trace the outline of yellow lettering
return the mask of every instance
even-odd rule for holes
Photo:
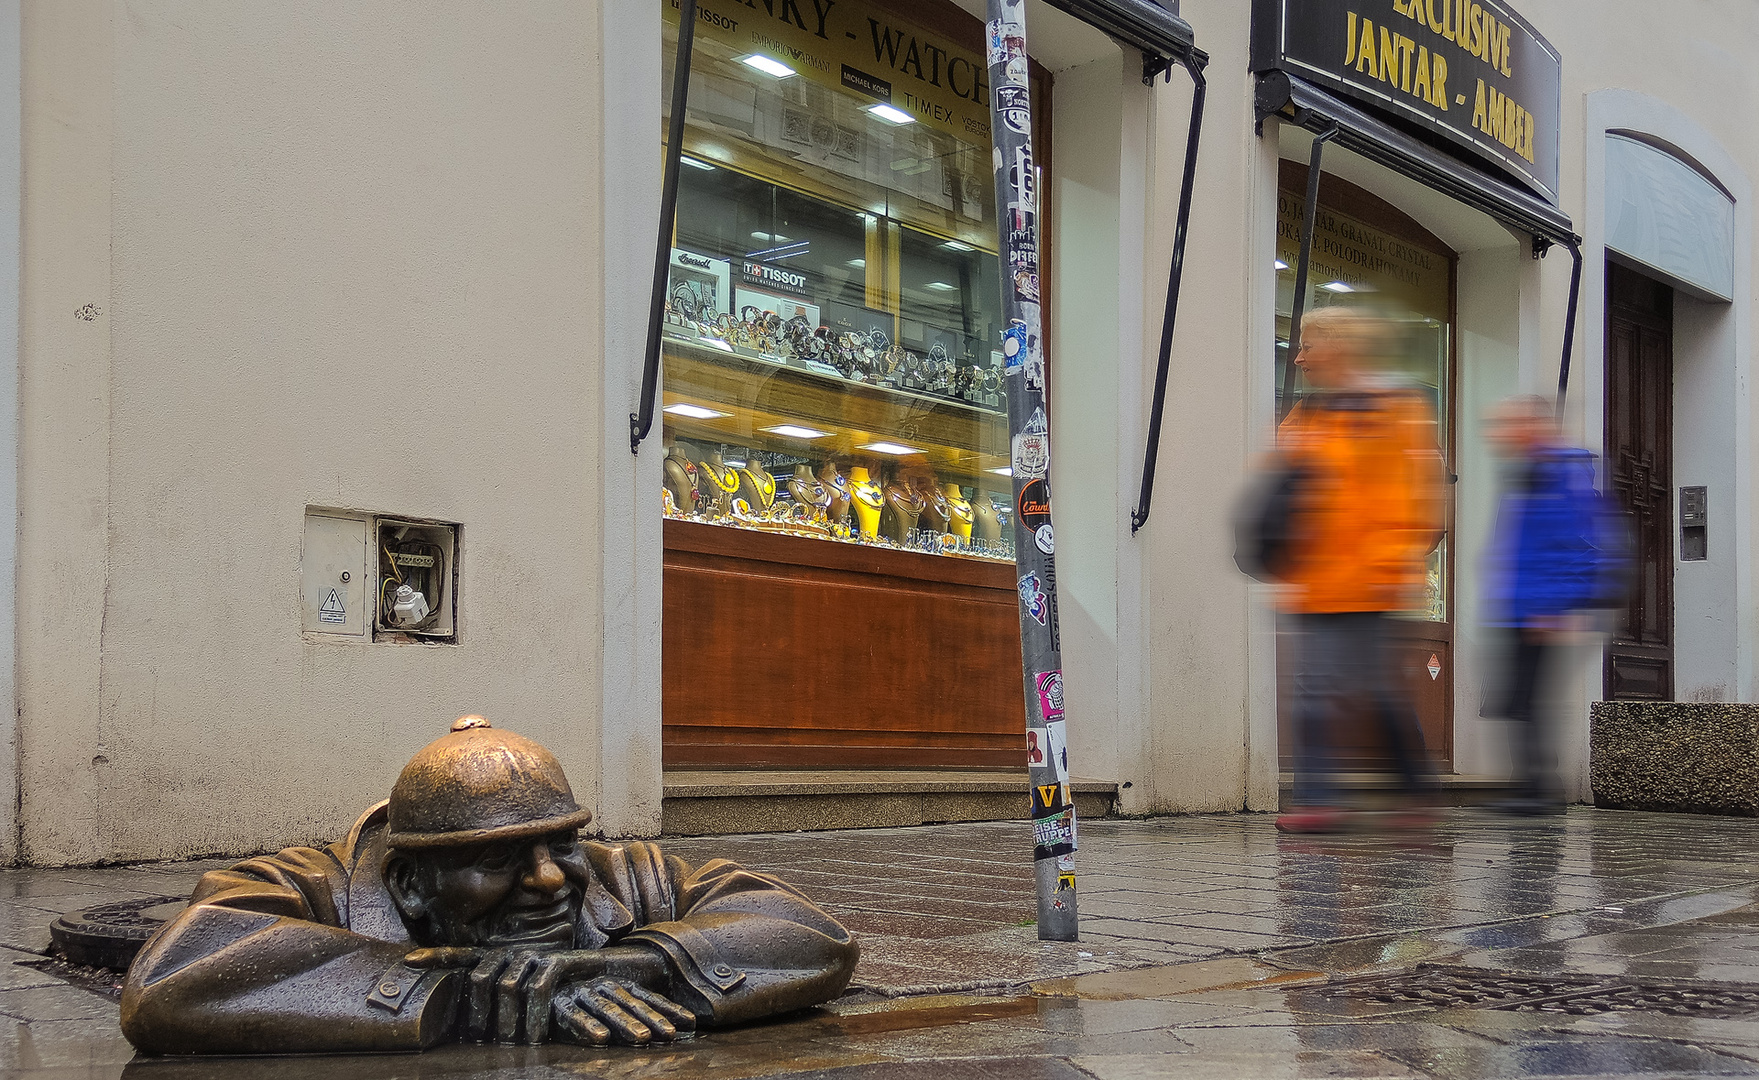
[[[1409,17],[1411,11],[1405,6],[1408,0],[1393,0],[1393,9],[1395,13]]]
[[[1486,89],[1483,79],[1478,79],[1477,88],[1472,124],[1477,129],[1484,130],[1487,122]]]
[[[1505,24],[1501,29],[1500,58],[1499,69],[1505,76],[1512,77],[1512,71],[1510,67],[1511,39],[1511,27]]]
[[[1525,117],[1525,127],[1526,131],[1525,142],[1527,149],[1525,156],[1529,162],[1533,162],[1535,158],[1534,138],[1535,132],[1535,120],[1533,114],[1527,113]]]
[[[1447,71],[1447,62],[1445,56],[1438,50],[1432,56],[1433,70],[1431,80],[1432,97],[1430,102],[1446,112],[1451,107],[1446,87]]]
[[[1485,61],[1494,65],[1495,45],[1498,38],[1500,24],[1487,9],[1484,13],[1484,31],[1482,37],[1483,47],[1479,57]]]
[[[1458,24],[1456,18],[1456,11],[1458,0],[1442,0],[1443,8],[1443,21],[1439,29],[1443,37],[1450,41],[1455,41],[1458,33]],[[1431,22],[1434,26],[1434,20],[1432,15]]]
[[[1417,23],[1426,27],[1431,25],[1427,16],[1425,0],[1410,0],[1410,13]]]
[[[1476,56],[1481,54],[1483,49],[1484,12],[1479,5],[1473,3],[1468,8],[1467,40],[1465,44],[1466,50]]]
[[[1525,110],[1516,104],[1514,111],[1514,139],[1512,148],[1522,157],[1526,156],[1524,143],[1525,127]]]
[[[1521,127],[1519,117],[1520,110],[1512,97],[1504,97],[1504,103],[1503,144],[1511,149],[1515,147]]]
[[[1355,65],[1356,70],[1371,77],[1377,77],[1377,71],[1374,40],[1374,28],[1372,22],[1365,17],[1361,19],[1362,27]]]
[[[1350,67],[1355,58],[1357,14],[1352,11],[1347,13],[1346,54],[1344,61],[1344,67]]]
[[[1037,788],[1043,806],[1050,808],[1059,805],[1058,796],[1060,784],[1040,785]]]
[[[1406,92],[1411,92],[1411,57],[1415,42],[1409,38],[1398,36],[1395,40],[1399,55],[1400,67],[1398,88]]]
[[[1487,135],[1500,142],[1503,138],[1504,118],[1504,105],[1507,100],[1501,92],[1494,88],[1489,88],[1487,103],[1487,122],[1484,130]]]
[[[1412,88],[1412,92],[1426,101],[1433,105],[1433,98],[1430,75],[1429,53],[1426,47],[1420,45],[1417,50],[1415,79]]]
[[[1398,83],[1398,55],[1396,45],[1397,36],[1384,26],[1379,29],[1379,66],[1376,76],[1379,80],[1391,83],[1396,87]]]

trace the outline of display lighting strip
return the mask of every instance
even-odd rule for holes
[[[751,54],[737,58],[739,62],[758,71],[778,79],[788,78],[798,74],[794,69],[772,58],[762,54]]]
[[[889,104],[880,103],[865,107],[867,112],[872,115],[895,125],[901,126],[915,123],[915,118],[908,113]]]
[[[858,449],[896,456],[902,456],[922,453],[925,451],[894,443],[881,441],[862,445]]]
[[[662,411],[668,414],[701,420],[707,420],[727,417],[732,414],[685,402],[680,402],[664,407]]]
[[[782,424],[765,428],[763,430],[786,437],[803,440],[812,440],[826,437],[833,433],[820,431],[809,427],[791,424]]]

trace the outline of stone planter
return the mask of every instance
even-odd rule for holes
[[[1596,805],[1601,807],[1749,816],[1759,815],[1759,705],[1734,703],[1621,702],[1592,703],[1590,779]]]

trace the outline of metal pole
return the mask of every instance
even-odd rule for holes
[[[652,427],[659,374],[661,329],[670,273],[670,255],[675,225],[677,195],[696,13],[696,0],[680,0],[680,18],[663,181],[661,206],[642,384],[637,412],[631,414],[631,451],[635,454]]]
[[[1555,413],[1556,422],[1561,425],[1570,369],[1583,263],[1579,240],[1572,238],[1566,242],[1572,256],[1573,262],[1562,348]]]
[[[1075,864],[1075,812],[1068,781],[1049,480],[1050,446],[1045,394],[1046,383],[1039,300],[1038,181],[1033,154],[1024,0],[987,0],[986,45],[992,95],[992,119],[1004,330],[1003,351],[1012,463],[1016,567],[1018,584],[1038,912],[1039,940],[1076,941],[1078,936]]]
[[[1290,333],[1279,408],[1279,419],[1287,415],[1294,403],[1294,386],[1297,369],[1295,360],[1300,348],[1301,322],[1303,316],[1312,242],[1316,224],[1317,199],[1324,144],[1339,132],[1335,125],[1314,138],[1312,144],[1292,305]]]
[[[1194,83],[1192,109],[1175,232],[1155,384],[1138,506],[1131,515],[1132,535],[1145,524],[1149,513],[1157,459],[1173,336],[1182,281],[1182,275],[1202,117],[1206,95],[1206,83],[1200,65],[1188,62],[1187,67]]]

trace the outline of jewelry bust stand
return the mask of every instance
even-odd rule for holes
[[[699,505],[705,515],[712,517],[724,517],[730,512],[732,500],[740,485],[738,472],[725,464],[720,453],[716,451],[710,454],[708,459],[698,464],[698,477]]]
[[[878,536],[881,511],[886,501],[879,487],[870,478],[867,468],[860,466],[851,467],[848,486],[851,498],[850,504],[854,512],[859,533],[865,537],[872,538]]]
[[[832,500],[831,489],[814,475],[805,463],[795,465],[794,473],[786,485],[790,494],[797,506],[812,508],[812,516],[819,520],[825,519]]]
[[[827,460],[821,467],[817,475],[819,480],[827,489],[829,501],[826,507],[826,515],[832,523],[845,521],[850,511],[852,498],[849,482],[838,470],[834,461]]]
[[[664,489],[671,496],[672,504],[678,513],[689,515],[696,511],[698,500],[698,469],[675,443],[669,448],[662,464]]]
[[[999,518],[990,496],[986,493],[979,493],[973,504],[974,511],[973,530],[975,538],[988,541],[1000,540],[1001,530]]]
[[[949,531],[967,542],[972,538],[974,514],[973,504],[964,498],[959,485],[947,482],[942,488],[950,513]]]
[[[951,504],[946,494],[934,485],[932,475],[915,477],[913,485],[922,508],[920,520],[921,527],[942,533],[948,532],[951,516]]]
[[[895,480],[884,488],[885,510],[881,531],[892,540],[902,544],[910,533],[916,529],[923,510],[923,502],[920,494],[901,480]]]
[[[775,500],[776,490],[776,478],[758,462],[752,461],[738,471],[737,488],[739,497],[744,499],[756,514],[767,514]]]

